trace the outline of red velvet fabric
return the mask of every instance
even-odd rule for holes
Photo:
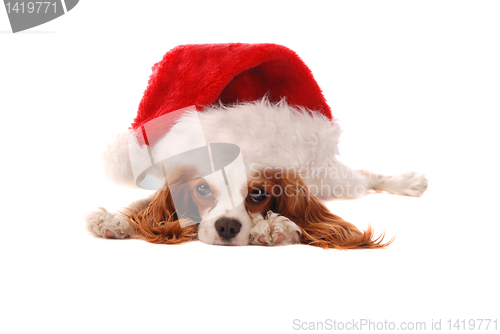
[[[131,128],[136,129],[158,117],[179,109],[194,105],[199,109],[219,101],[225,104],[254,101],[260,99],[266,94],[271,102],[279,102],[284,96],[290,105],[302,106],[319,112],[332,119],[331,111],[318,85],[309,69],[296,53],[286,47],[274,44],[249,44],[236,43],[232,44],[205,44],[183,45],[176,47],[170,51],[155,65],[146,90],[140,103],[137,116]],[[147,139],[148,144],[153,144],[171,125],[154,122],[148,130]]]

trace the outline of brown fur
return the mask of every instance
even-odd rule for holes
[[[180,222],[176,215],[172,198],[169,189],[158,191],[152,201],[147,208],[139,211],[133,210],[128,217],[128,221],[132,224],[137,234],[142,237],[148,242],[162,244],[175,244],[189,241],[197,239],[197,235],[198,225],[192,225],[181,228]]]
[[[181,226],[174,204],[170,188],[166,186],[166,189],[158,191],[155,195],[149,206],[141,210],[136,210],[129,208],[132,212],[127,219],[134,228],[137,235],[142,236],[147,242],[162,244],[175,244],[189,241],[197,239],[198,224],[182,227]],[[189,170],[185,170],[169,178],[171,184],[176,186],[172,188],[176,190],[175,198],[184,201],[191,201],[189,186],[189,182],[194,179],[194,172]],[[200,214],[196,212],[184,213],[186,217],[196,220]]]
[[[384,234],[374,239],[371,225],[363,233],[352,224],[332,213],[328,209],[322,202],[310,193],[307,187],[299,176],[292,172],[279,175],[268,169],[259,180],[250,181],[250,188],[263,187],[271,195],[265,205],[261,204],[254,208],[265,214],[269,209],[286,217],[297,224],[302,229],[301,242],[310,245],[325,248],[347,249],[356,248],[382,248],[390,245],[394,239],[382,244]],[[271,189],[281,189],[283,194],[277,193]],[[249,208],[253,207],[250,203]]]

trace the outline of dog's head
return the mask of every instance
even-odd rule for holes
[[[259,216],[264,216],[269,210],[288,218],[302,229],[301,242],[325,248],[338,248],[342,249],[359,247],[370,248],[384,247],[391,242],[382,244],[382,238],[373,239],[373,232],[370,227],[362,233],[356,227],[330,212],[310,191],[297,173],[280,169],[264,169],[255,173],[238,187],[229,187],[225,179],[211,179],[198,176],[194,170],[186,168],[176,170],[171,176],[166,189],[158,191],[148,208],[133,212],[128,218],[138,233],[148,241],[156,243],[176,243],[196,239],[209,244],[222,245],[248,245],[253,221]]]

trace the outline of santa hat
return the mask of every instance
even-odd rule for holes
[[[232,44],[217,44],[185,45],[177,46],[166,54],[161,61],[153,66],[153,71],[139,107],[137,116],[132,125],[132,129],[137,129],[154,119],[177,110],[194,105],[199,109],[220,101],[223,104],[255,101],[267,96],[270,102],[280,102],[284,97],[289,105],[301,106],[321,113],[331,119],[331,111],[323,95],[310,70],[295,52],[283,46],[274,44],[250,44],[234,43]],[[157,129],[148,129],[148,139],[150,146],[169,129],[164,127],[161,123],[157,123]]]
[[[332,119],[331,111],[321,91],[310,70],[295,52],[283,46],[274,44],[252,44],[233,43],[229,44],[199,44],[178,46],[166,53],[162,60],[153,66],[153,71],[139,106],[137,115],[131,127],[135,132],[144,134],[139,139],[140,144],[152,146],[168,131],[180,113],[174,112],[193,105],[198,110],[215,103],[230,104],[256,101],[265,97],[271,102],[278,102],[285,98],[289,105],[303,107]],[[123,161],[122,157],[106,157],[106,163],[112,162],[120,171],[115,171],[113,166],[108,166],[111,170],[107,175],[119,183],[131,183],[122,181],[124,177],[115,175],[124,173]],[[120,145],[125,144],[119,141],[107,151],[125,153]],[[144,128],[147,123],[147,137]]]

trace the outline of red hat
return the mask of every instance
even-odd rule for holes
[[[138,113],[131,128],[136,130],[152,120],[169,113],[195,104],[198,110],[214,103],[231,104],[239,102],[249,102],[261,99],[266,95],[270,102],[277,102],[285,98],[288,104],[303,107],[320,113],[332,120],[331,110],[310,70],[295,52],[283,46],[272,44],[249,44],[236,43],[232,44],[200,44],[177,46],[166,54],[161,61],[154,65],[152,74],[139,106]],[[150,123],[153,127],[148,126],[147,144],[152,145],[170,128],[172,119],[167,118],[169,125],[157,121]]]

